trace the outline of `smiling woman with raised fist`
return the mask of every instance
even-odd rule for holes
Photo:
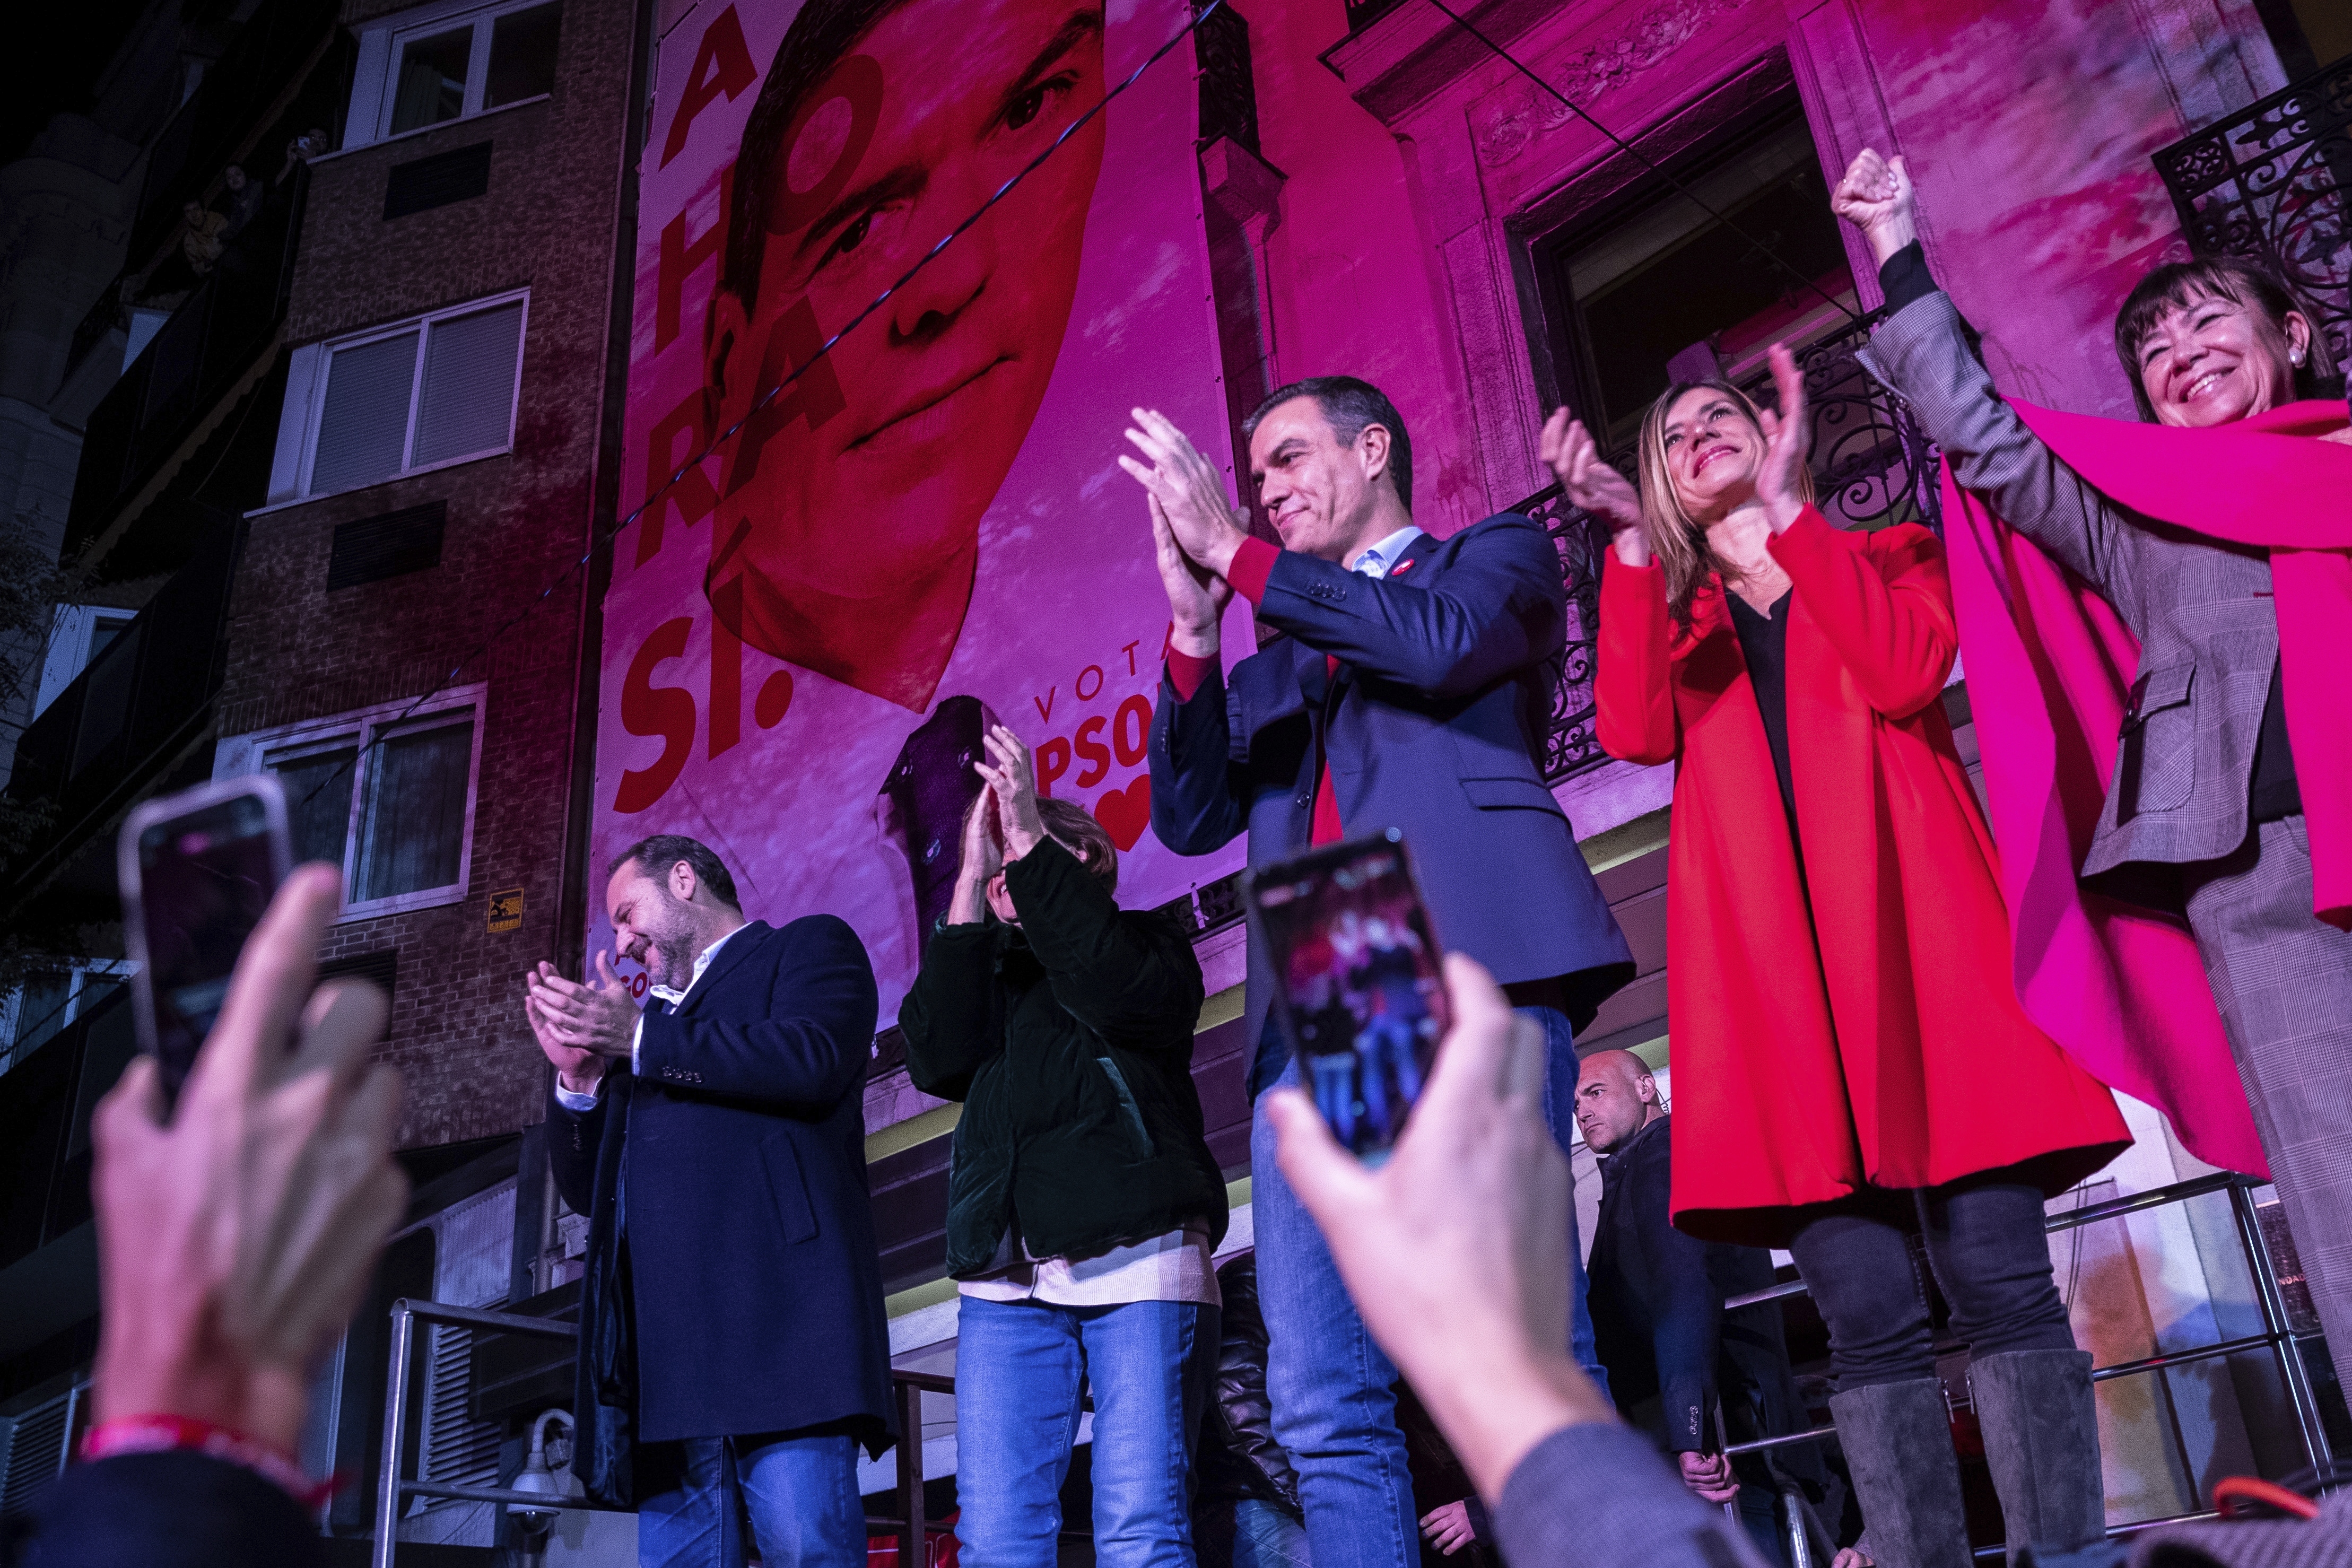
[[[1542,443],[1570,499],[1610,523],[1616,541],[1604,564],[1596,697],[1600,742],[1616,756],[1676,765],[1668,879],[1669,1009],[1674,1020],[1673,1216],[1677,1228],[1708,1240],[1789,1247],[1830,1328],[1836,1421],[1877,1557],[1906,1568],[1967,1568],[1969,1550],[1927,1302],[1915,1282],[1905,1233],[1921,1231],[1957,1336],[1971,1342],[1973,1384],[2013,1542],[2084,1545],[2104,1528],[2089,1357],[2075,1347],[2042,1229],[2042,1201],[2099,1168],[2130,1142],[2112,1096],[2026,1018],[2009,978],[2008,933],[1990,841],[1940,700],[1958,647],[1942,544],[1917,524],[1842,532],[1811,504],[1804,383],[1789,351],[1772,348],[1777,416],[1724,382],[1671,387],[1642,425],[1639,491],[1597,459],[1591,438],[1561,411]]]

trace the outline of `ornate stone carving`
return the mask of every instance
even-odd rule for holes
[[[1581,108],[1661,62],[1718,17],[1742,9],[1750,0],[1657,0],[1622,32],[1559,64],[1534,68],[1565,98]],[[1517,159],[1534,137],[1555,130],[1577,118],[1571,110],[1523,77],[1515,77],[1514,82],[1474,124],[1473,134],[1480,161],[1493,167]]]

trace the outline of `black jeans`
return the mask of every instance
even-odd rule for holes
[[[1978,1357],[2014,1351],[2075,1348],[2065,1307],[2055,1286],[2043,1224],[2042,1191],[1996,1170],[1938,1187],[1908,1192],[1874,1191],[1822,1208],[1797,1232],[1789,1247],[1831,1332],[1832,1370],[1842,1391],[1935,1375],[1929,1309],[1914,1274],[1905,1236],[1916,1221],[1937,1286],[1951,1308],[1951,1330]]]

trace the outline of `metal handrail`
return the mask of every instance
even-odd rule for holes
[[[2092,1371],[2094,1383],[2263,1349],[2272,1351],[2294,1412],[2305,1455],[2315,1468],[2326,1464],[2331,1452],[2310,1383],[2296,1346],[2321,1336],[2292,1327],[2251,1194],[2263,1182],[2224,1171],[2045,1217],[2045,1232],[2052,1234],[2224,1191],[2229,1193],[2238,1237],[2254,1284],[2264,1331],[2183,1351],[2156,1354]],[[1837,1432],[1833,1423],[1801,1432],[1776,1435],[1722,1447],[1727,1457],[1748,1454],[1833,1437]],[[1727,1311],[1810,1292],[1801,1279],[1725,1299]],[[2116,1525],[2106,1531],[2110,1538],[2167,1524],[2215,1517],[2210,1510]],[[2000,1555],[2001,1547],[1977,1551],[1976,1556]]]
[[[402,1298],[390,1307],[391,1342],[374,1542],[371,1559],[373,1568],[393,1568],[401,1508],[408,1498],[424,1498],[493,1503],[545,1510],[551,1506],[592,1511],[633,1512],[585,1498],[552,1499],[548,1493],[422,1480],[400,1475],[406,1428],[406,1405],[413,1363],[415,1324],[422,1322],[469,1327],[550,1339],[578,1339],[579,1325],[569,1321]],[[953,1396],[955,1380],[946,1375],[893,1368],[890,1374],[902,1434],[898,1447],[897,1487],[900,1511],[895,1516],[866,1516],[867,1528],[887,1528],[898,1535],[901,1568],[920,1568],[927,1542],[921,1450],[921,1397],[926,1392]]]

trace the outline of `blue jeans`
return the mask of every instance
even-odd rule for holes
[[[1403,1440],[1394,1415],[1395,1367],[1364,1328],[1318,1227],[1280,1175],[1274,1135],[1261,1104],[1253,1120],[1252,1199],[1261,1304],[1269,1334],[1268,1380],[1275,1430],[1298,1474],[1313,1561],[1358,1568],[1416,1568],[1420,1561],[1418,1521]],[[1548,1047],[1547,1115],[1556,1137],[1566,1150],[1579,1068],[1567,1017],[1550,1009],[1521,1009],[1545,1027]],[[1586,1304],[1586,1283],[1572,1205],[1568,1216],[1571,1299],[1570,1353],[1607,1392]],[[1285,1047],[1270,1028],[1253,1080],[1261,1082]],[[1295,1058],[1280,1071],[1279,1083],[1296,1087],[1299,1073]]]
[[[1190,1517],[1190,1473],[1193,1447],[1217,1361],[1219,1309],[1192,1303],[1150,1301],[1094,1308],[1069,1308],[1032,1301],[999,1302],[966,1297],[961,1300],[956,1357],[959,1534],[964,1568],[1033,1568],[1055,1562],[1062,1520],[1059,1496],[1078,1432],[1082,1384],[1091,1389],[1095,1405],[1092,1448],[1095,1561],[1103,1568],[1191,1568],[1195,1561]]]
[[[851,1436],[839,1435],[709,1438],[641,1445],[638,1450],[638,1555],[641,1568],[741,1568],[745,1562],[737,1500],[747,1503],[761,1562],[771,1568],[864,1568],[867,1536],[856,1481],[856,1442]]]
[[[1253,1497],[1204,1505],[1194,1517],[1200,1568],[1310,1568],[1305,1528],[1276,1503]]]

